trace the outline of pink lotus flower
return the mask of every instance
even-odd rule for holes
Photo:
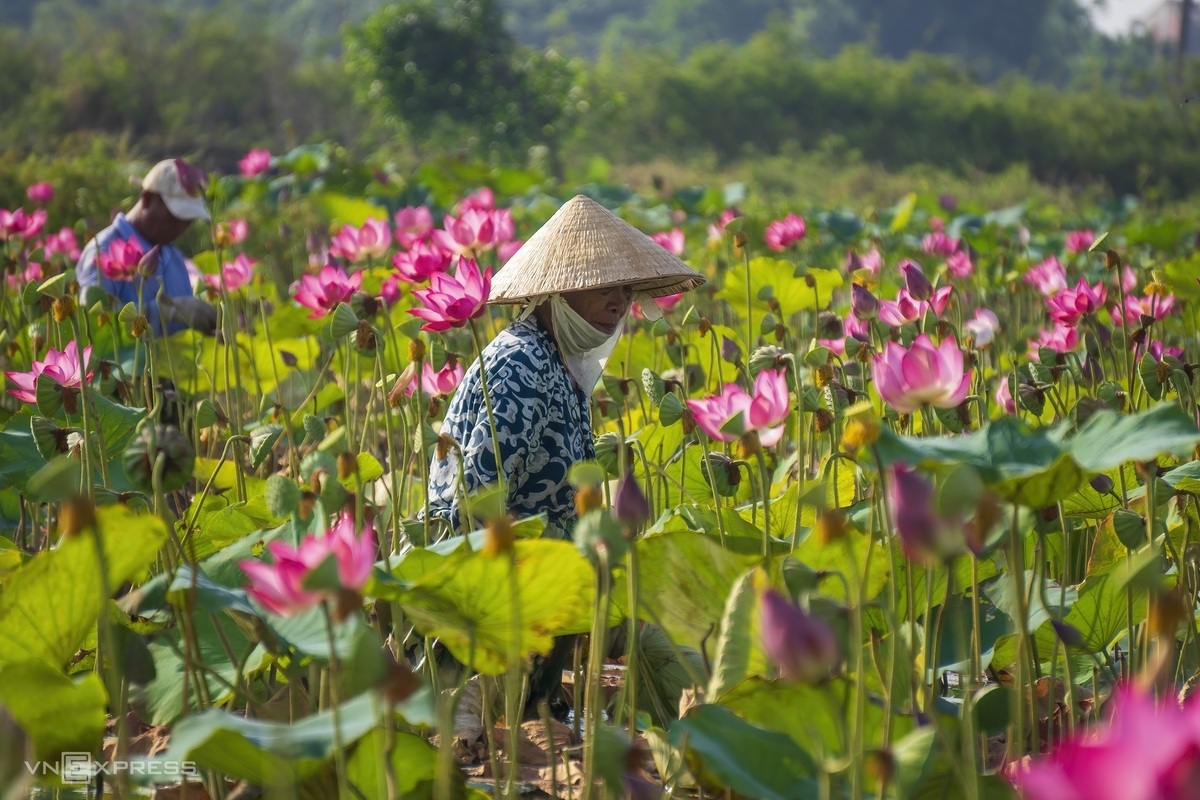
[[[223,266],[220,275],[206,275],[205,280],[214,288],[219,290],[223,279],[226,291],[233,292],[250,282],[253,276],[253,270],[257,262],[251,259],[242,252],[231,262],[226,262]]]
[[[806,234],[806,223],[802,217],[790,212],[785,218],[771,222],[764,233],[764,240],[769,248],[777,252],[782,251],[793,244],[802,240]]]
[[[442,395],[447,396],[451,395],[463,379],[464,373],[463,366],[455,359],[447,361],[441,370],[434,370],[431,364],[427,361],[423,362],[422,373],[419,383],[419,389],[426,394],[433,396]],[[410,382],[406,392],[411,396],[418,387]]]
[[[453,257],[451,253],[447,252],[432,244],[421,242],[417,242],[409,250],[397,252],[393,255],[392,262],[399,278],[407,283],[415,285],[425,283],[433,274],[444,272],[449,268]]]
[[[962,352],[952,337],[944,338],[939,346],[935,346],[927,334],[920,334],[908,349],[894,342],[888,342],[883,352],[875,356],[873,362],[873,375],[877,390],[884,401],[901,413],[912,413],[926,404],[939,408],[955,408],[965,400],[970,388],[971,371],[964,371]]]
[[[1170,315],[1173,310],[1176,300],[1175,295],[1166,295],[1134,296],[1130,295],[1125,297],[1124,314],[1122,315],[1118,306],[1113,305],[1111,312],[1114,323],[1135,326],[1140,325],[1143,316],[1156,320],[1161,320]]]
[[[40,282],[44,277],[41,263],[29,262],[23,271],[10,273],[6,276],[8,285],[13,291],[20,291],[28,284],[32,282]]]
[[[42,208],[28,214],[21,208],[11,212],[0,208],[0,240],[6,240],[12,238],[32,239],[42,231],[47,219],[47,212]]]
[[[659,297],[653,298],[655,302],[664,313],[668,312],[674,308],[680,301],[683,297],[683,293],[678,293]],[[631,305],[631,312],[634,317],[638,319],[644,319],[644,313],[639,303],[636,302]]]
[[[465,257],[459,261],[454,277],[440,271],[431,275],[431,288],[414,291],[414,295],[420,299],[423,306],[408,310],[411,314],[426,321],[421,330],[439,332],[465,325],[469,320],[477,318],[484,313],[491,286],[492,271],[490,267],[482,273],[474,260]]]
[[[954,290],[953,286],[948,285],[939,288],[934,291],[928,303],[928,308],[933,311],[934,315],[939,317],[944,313],[950,298]]]
[[[958,251],[949,256],[946,263],[947,269],[951,276],[958,279],[967,279],[973,274],[975,267],[967,253],[963,251]]]
[[[1086,315],[1094,312],[1104,305],[1107,289],[1103,283],[1099,283],[1092,287],[1087,284],[1085,279],[1081,278],[1074,288],[1063,290],[1047,300],[1048,312],[1052,319],[1061,324],[1071,326],[1076,325]]]
[[[48,182],[43,181],[32,184],[27,188],[26,193],[28,200],[36,205],[46,205],[53,199],[54,191],[53,186]]]
[[[1146,351],[1157,361],[1162,361],[1167,358],[1171,358],[1177,361],[1181,361],[1184,356],[1184,351],[1182,348],[1173,346],[1168,347],[1160,340],[1152,340],[1146,347]],[[1139,352],[1140,348],[1135,348],[1135,356],[1140,360],[1141,353]]]
[[[8,390],[10,394],[25,403],[37,404],[36,387],[38,377],[43,374],[52,379],[63,388],[82,388],[93,346],[89,345],[84,348],[82,362],[79,357],[76,340],[71,340],[61,352],[50,348],[42,360],[35,360],[29,372],[7,372],[6,376],[17,388]],[[93,375],[87,372],[86,379],[89,383]]]
[[[1112,702],[1113,712],[1108,723],[1091,727],[1063,743],[1047,756],[1033,758],[1026,767],[1016,763],[1009,767],[1008,776],[1016,785],[1025,800],[1189,800],[1199,796],[1194,778],[1200,771],[1200,704],[1189,702],[1182,709],[1173,702],[1158,703],[1150,693],[1126,686],[1120,689]]]
[[[727,383],[720,394],[703,399],[690,399],[686,403],[695,415],[697,425],[714,441],[734,441],[751,432],[757,432],[760,444],[765,447],[772,447],[784,436],[783,424],[791,410],[785,371],[780,370],[764,370],[756,377],[753,396],[734,383]],[[728,426],[730,430],[722,430]]]
[[[937,230],[925,235],[922,241],[922,248],[924,252],[931,254],[938,255],[949,256],[955,253],[958,247],[958,242],[949,236],[941,230]]]
[[[321,536],[308,536],[296,547],[278,539],[266,546],[275,563],[267,564],[255,559],[242,560],[239,565],[249,579],[247,594],[272,613],[282,616],[290,616],[304,612],[323,601],[336,599],[337,593],[329,589],[305,589],[304,583],[309,574],[332,556],[336,562],[339,582],[344,590],[360,592],[370,576],[376,555],[374,524],[367,522],[360,537],[356,532],[353,518],[342,514],[331,529]]]
[[[248,223],[243,219],[234,219],[224,223],[218,223],[217,228],[218,234],[227,236],[230,244],[238,244],[244,241],[248,234]]]
[[[423,242],[427,240],[433,228],[432,216],[427,206],[422,205],[417,207],[405,207],[396,212],[394,218],[396,243],[403,248],[411,248],[418,242]]]
[[[310,319],[321,318],[334,309],[339,303],[348,301],[355,292],[361,288],[362,272],[357,272],[348,277],[342,268],[327,264],[317,276],[303,275],[294,287],[293,295],[297,302],[311,310]]]
[[[862,256],[851,250],[847,252],[844,266],[845,270],[849,273],[862,269],[873,275],[878,275],[882,268],[883,262],[882,254],[874,247]]]
[[[502,265],[507,263],[520,249],[523,245],[522,240],[513,239],[499,245],[497,252],[498,257]]]
[[[1030,359],[1040,362],[1039,353],[1039,348],[1046,347],[1061,353],[1071,352],[1077,349],[1079,342],[1079,335],[1076,328],[1056,323],[1052,329],[1039,331],[1037,338],[1029,342],[1029,349],[1028,354]]]
[[[995,313],[985,308],[977,308],[973,318],[962,325],[964,329],[972,334],[975,348],[985,348],[993,342],[1000,327],[999,319]]]
[[[804,611],[774,589],[766,589],[761,596],[761,641],[766,654],[779,668],[783,680],[815,684],[828,678],[841,662],[841,654],[834,631],[822,617]]]
[[[434,230],[432,234],[433,240],[444,249],[456,255],[474,257],[484,252],[491,250],[499,244],[512,238],[513,230],[511,216],[507,209],[499,212],[474,209],[468,209],[458,218],[447,216],[443,219],[444,230]]]
[[[381,286],[379,298],[389,309],[398,302],[401,296],[401,291],[399,276],[394,274],[386,278]]]
[[[907,323],[915,321],[920,318],[924,304],[914,299],[906,289],[901,289],[895,301],[887,300],[879,300],[878,318],[884,323],[892,327],[900,327]]]
[[[861,319],[852,311],[846,315],[843,321],[843,328],[846,335],[857,339],[863,342],[870,342],[870,336],[869,321]]]
[[[383,258],[392,243],[391,230],[382,219],[367,219],[359,229],[351,225],[344,225],[332,239],[330,253],[335,257],[344,259],[350,263],[366,260]]]
[[[1122,288],[1125,293],[1131,293],[1137,288],[1138,280],[1137,275],[1132,268],[1127,265],[1121,269],[1121,280]]]
[[[682,230],[678,228],[674,228],[670,231],[658,232],[650,235],[651,240],[658,244],[668,251],[677,256],[682,256],[685,249],[685,236]]]
[[[112,280],[131,280],[136,276],[139,263],[145,253],[137,239],[124,240],[117,238],[110,241],[105,252],[100,253],[98,260],[101,272],[108,278]]]
[[[48,259],[57,254],[62,254],[69,260],[73,262],[78,260],[81,254],[73,229],[64,226],[56,233],[47,235],[43,238],[42,247],[44,256]]]
[[[475,192],[468,195],[460,201],[455,208],[455,213],[460,214],[468,210],[490,211],[495,208],[495,198],[493,190],[488,187],[482,187]]]
[[[1010,391],[1008,378],[1007,375],[1002,375],[993,396],[994,401],[1008,414],[1015,414],[1017,409],[1015,401]]]
[[[242,176],[246,178],[253,178],[268,170],[270,166],[271,154],[268,150],[262,149],[251,149],[238,163],[239,169]]]
[[[1025,281],[1036,289],[1045,297],[1050,297],[1067,288],[1066,273],[1065,269],[1055,256],[1051,256],[1028,270],[1023,276]]]
[[[1095,233],[1090,229],[1081,229],[1069,233],[1066,238],[1065,245],[1068,252],[1077,254],[1087,251],[1095,240]]]

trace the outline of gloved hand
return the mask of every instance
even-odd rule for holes
[[[215,331],[217,319],[217,309],[210,304],[195,297],[186,297],[168,298],[164,297],[160,307],[161,315],[165,323],[181,323],[192,329],[205,334],[210,335]]]

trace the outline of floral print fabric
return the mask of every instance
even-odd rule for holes
[[[482,351],[504,472],[508,486],[508,509],[516,519],[544,513],[549,524],[568,536],[575,521],[574,490],[567,481],[567,472],[576,461],[594,458],[588,396],[574,384],[548,332],[532,317],[511,325]],[[432,458],[428,489],[431,516],[447,520],[456,531],[471,530],[479,523],[462,521],[459,503],[463,489],[468,493],[498,481],[493,441],[481,384],[479,360],[469,368],[450,404],[441,431],[460,445],[466,487],[460,486],[459,453],[452,449],[444,460]]]

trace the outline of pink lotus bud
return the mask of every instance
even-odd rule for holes
[[[875,319],[879,312],[880,308],[879,300],[865,287],[856,283],[851,286],[851,307],[856,318],[860,320],[867,321]]]
[[[629,471],[619,481],[612,503],[612,514],[619,521],[630,527],[637,527],[649,519],[651,512],[650,506],[637,481]]]
[[[761,594],[762,608],[761,627],[762,643],[767,655],[780,669],[781,676],[786,680],[815,684],[828,679],[841,661],[840,649],[833,631],[825,620],[802,610],[773,589],[767,589]]]

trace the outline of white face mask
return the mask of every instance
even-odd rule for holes
[[[611,335],[599,330],[573,310],[560,294],[550,296],[551,320],[555,339],[562,355],[566,356],[583,354],[604,344]]]
[[[605,365],[624,329],[625,318],[623,317],[611,335],[599,330],[573,310],[560,294],[533,298],[520,315],[518,319],[526,319],[542,302],[549,302],[551,323],[554,338],[564,363],[579,387],[590,395],[603,373]]]

